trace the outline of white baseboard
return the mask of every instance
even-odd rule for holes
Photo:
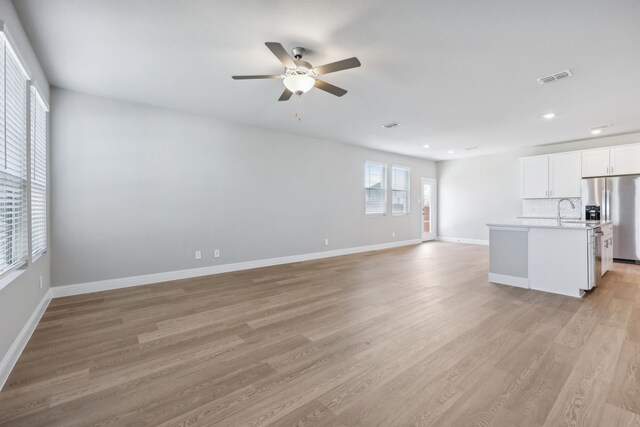
[[[44,296],[12,344],[10,348],[0,362],[0,390],[2,389],[18,359],[29,340],[51,300],[51,289]]]
[[[472,244],[479,245],[483,245],[488,246],[489,244],[489,240],[472,239],[462,238],[450,237],[446,237],[438,236],[437,239],[438,241],[458,243]]]
[[[418,244],[423,242],[419,239],[394,242],[334,250],[281,257],[220,265],[158,273],[127,277],[51,287],[52,297],[55,298],[138,286],[183,279],[251,269],[332,257]]]
[[[508,285],[523,288],[529,289],[529,278],[524,278],[513,276],[493,273],[489,273],[488,278],[489,282],[494,283]]]

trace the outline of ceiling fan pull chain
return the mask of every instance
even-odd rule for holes
[[[297,111],[294,115],[295,119],[299,122],[302,121],[301,104],[302,106],[302,96],[300,95],[295,95],[294,102],[294,107]]]

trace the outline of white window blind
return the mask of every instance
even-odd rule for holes
[[[386,214],[387,208],[387,166],[384,164],[366,161],[365,166],[365,213],[368,215],[382,215]]]
[[[396,166],[392,166],[392,213],[396,215],[405,215],[409,213],[409,193],[410,169],[406,167]]]
[[[47,184],[46,154],[47,152],[47,115],[48,109],[34,86],[31,86],[31,112],[30,116],[31,120],[31,212],[31,231],[32,253],[35,256],[46,251],[47,247],[47,233],[46,224],[47,208],[46,204]]]
[[[0,147],[0,274],[26,262],[27,252],[27,173],[26,163],[27,141],[27,109],[28,77],[17,56],[3,33],[0,39],[1,44],[0,91],[1,117]]]

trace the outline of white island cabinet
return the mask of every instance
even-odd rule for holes
[[[600,276],[604,271],[600,265],[600,251],[596,247],[596,233],[607,226],[607,223],[564,222],[559,224],[554,220],[532,220],[522,219],[487,224],[490,231],[490,259],[489,278],[490,282],[544,291],[581,298],[586,291],[596,286]]]

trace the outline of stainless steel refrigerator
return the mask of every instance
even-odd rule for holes
[[[625,176],[600,178],[585,178],[582,182],[582,218],[587,220],[587,206],[596,206],[600,208],[600,218],[613,221],[614,261],[640,263],[640,175]]]

